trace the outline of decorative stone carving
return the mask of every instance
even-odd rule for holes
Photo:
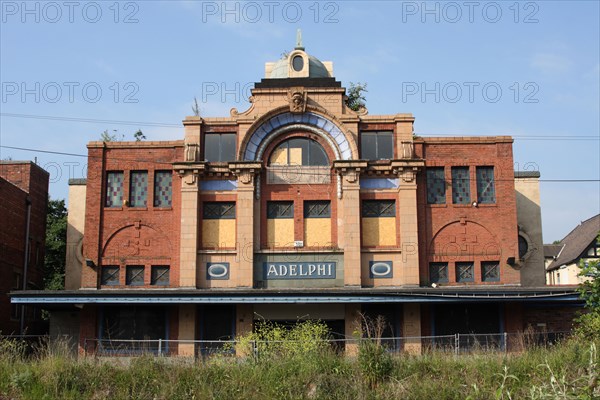
[[[188,162],[193,162],[198,161],[199,155],[199,145],[195,143],[186,143],[185,146],[185,161]]]
[[[228,165],[230,170],[234,175],[238,177],[239,182],[244,185],[254,185],[255,177],[260,171],[263,165],[259,162],[241,162],[230,162]]]
[[[290,113],[303,113],[306,111],[307,99],[307,92],[301,89],[292,88],[288,93],[288,97],[290,108]]]

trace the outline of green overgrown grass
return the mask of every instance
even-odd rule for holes
[[[580,338],[568,340],[550,348],[536,348],[520,353],[508,354],[496,353],[459,355],[437,352],[416,356],[406,354],[390,355],[368,341],[360,342],[358,357],[346,357],[327,347],[308,346],[304,352],[280,346],[270,353],[266,349],[260,357],[216,356],[208,360],[191,362],[145,356],[135,358],[129,363],[115,363],[105,359],[85,358],[77,360],[69,356],[65,348],[47,345],[30,355],[18,341],[0,340],[0,399],[186,399],[487,399],[600,399],[597,344]]]

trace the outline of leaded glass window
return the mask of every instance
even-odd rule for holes
[[[170,274],[170,267],[165,265],[153,265],[151,268],[151,285],[162,286],[168,286],[170,282],[169,276]]]
[[[496,202],[495,191],[494,167],[477,167],[476,169],[477,191],[478,203],[485,204],[491,204]]]
[[[131,171],[130,188],[130,207],[147,207],[148,183],[148,171]]]
[[[112,172],[107,172],[106,177],[106,198],[105,207],[121,207],[123,204],[123,184],[124,180],[122,171],[114,171]]]
[[[128,285],[135,286],[144,285],[144,266],[126,266],[126,284]]]
[[[306,201],[304,204],[304,218],[330,218],[331,214],[330,201],[327,200],[323,201]]]
[[[495,261],[490,262],[481,262],[482,270],[482,282],[492,282],[500,280],[500,273],[499,262]]]
[[[395,217],[395,200],[364,200],[362,203],[362,217],[368,218],[387,217]]]
[[[427,200],[428,204],[446,204],[446,183],[444,173],[444,167],[432,167],[427,169]]]
[[[469,204],[471,200],[470,195],[470,184],[469,167],[451,167],[452,183],[452,198],[454,204]]]
[[[235,219],[236,216],[235,211],[235,202],[205,202],[203,205],[203,219]]]
[[[271,219],[280,218],[293,218],[294,216],[293,202],[289,201],[268,201],[267,204],[267,218]]]
[[[156,171],[154,179],[154,207],[171,207],[172,203],[172,175],[171,171]]]
[[[456,268],[456,282],[474,282],[474,267],[472,262],[457,262],[455,266]]]
[[[434,262],[429,264],[430,279],[431,283],[448,283],[448,263],[444,262]]]
[[[101,274],[101,285],[119,285],[120,281],[119,276],[120,269],[119,266],[103,266]]]

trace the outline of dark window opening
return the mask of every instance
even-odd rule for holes
[[[170,282],[170,267],[161,265],[153,265],[151,268],[151,285],[160,286],[168,286]]]
[[[103,266],[101,274],[101,285],[119,285],[120,281],[119,276],[120,269],[119,266]]]
[[[268,201],[267,204],[267,218],[271,219],[282,218],[294,218],[294,211],[293,202],[289,201]]]
[[[395,200],[364,200],[362,203],[362,217],[366,218],[373,217],[395,217]]]
[[[472,262],[457,262],[455,266],[456,266],[456,282],[474,282],[474,266]]]
[[[104,307],[101,322],[100,341],[99,345],[100,351],[113,352],[126,352],[130,351],[141,352],[157,352],[159,348],[158,339],[165,339],[168,337],[167,330],[167,321],[165,308],[159,307],[149,307],[126,305],[128,306],[118,306]],[[167,347],[167,343],[162,343],[161,348],[162,352],[168,351]]]
[[[204,136],[204,157],[206,161],[213,162],[219,162],[234,161],[236,158],[236,133],[206,133]]]
[[[329,166],[329,160],[325,151],[321,145],[314,140],[305,138],[292,138],[283,142],[276,147],[271,154],[270,158],[269,165],[291,165],[314,166]]]
[[[448,283],[448,263],[444,262],[433,262],[429,266],[430,283]]]
[[[518,238],[518,246],[519,258],[522,260],[527,253],[529,249],[528,243],[526,239],[523,236],[519,235]]]
[[[393,158],[394,145],[393,144],[393,131],[367,131],[365,132],[361,132],[361,158],[368,160],[391,159]]]
[[[495,261],[490,262],[481,262],[482,272],[482,282],[494,282],[500,280],[500,273],[499,262]]]
[[[235,202],[204,202],[203,205],[203,219],[235,219],[236,216],[235,211]]]
[[[144,285],[144,266],[126,266],[126,285],[137,286]]]
[[[327,200],[323,201],[305,201],[304,206],[304,218],[330,218],[331,214],[330,201]]]

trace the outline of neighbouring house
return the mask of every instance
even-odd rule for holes
[[[11,304],[8,293],[17,290],[38,290],[43,288],[43,274],[49,175],[46,171],[31,161],[0,161],[0,277],[0,335],[36,334],[44,333],[47,326],[41,319],[40,307]]]
[[[573,313],[581,304],[573,287],[546,287],[539,193],[539,172],[514,172],[513,140],[510,136],[476,137],[414,137],[412,114],[370,115],[364,107],[355,112],[346,105],[346,90],[334,77],[332,63],[319,61],[299,44],[283,59],[265,65],[265,77],[254,85],[249,109],[218,118],[186,117],[183,121],[185,133],[181,140],[137,142],[89,142],[87,180],[71,181],[66,291],[14,293],[14,304],[42,304],[52,312],[58,334],[67,335],[77,342],[81,352],[117,352],[121,349],[156,351],[190,357],[220,346],[219,341],[250,332],[258,319],[288,323],[306,319],[322,319],[339,338],[350,338],[359,327],[361,314],[384,316],[389,324],[385,336],[414,338],[395,342],[397,348],[417,352],[431,340],[422,337],[461,334],[516,334],[530,326],[539,331],[568,331]],[[347,352],[355,351],[354,344],[347,344]]]
[[[557,244],[543,246],[546,259],[546,279],[548,285],[574,285],[582,283],[586,278],[579,276],[580,270],[579,263],[600,259],[600,241],[597,239],[600,234],[600,214],[582,222],[575,228]]]

